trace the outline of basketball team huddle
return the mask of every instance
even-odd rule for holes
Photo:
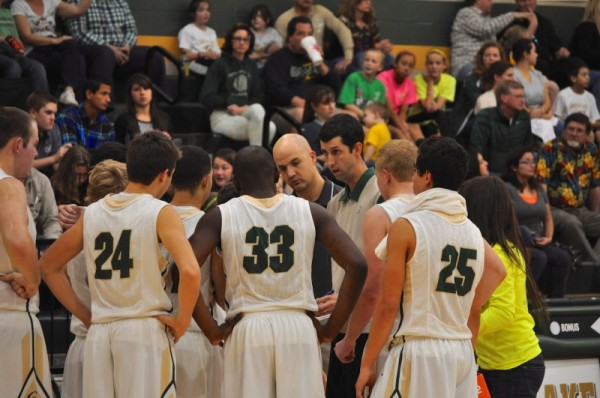
[[[36,125],[14,108],[0,109],[0,143],[0,349],[5,364],[0,375],[0,390],[7,396],[52,396],[48,364],[37,313],[37,288],[41,276],[56,298],[72,313],[75,337],[66,361],[62,396],[83,397],[432,397],[477,397],[475,347],[483,307],[507,274],[504,264],[467,215],[466,199],[457,192],[467,173],[467,153],[454,139],[431,137],[418,147],[395,140],[383,147],[373,170],[366,167],[361,157],[364,132],[356,120],[348,115],[336,115],[323,126],[320,136],[326,166],[347,186],[332,197],[326,208],[296,195],[276,192],[282,166],[275,155],[285,143],[298,143],[292,164],[310,160],[310,147],[298,136],[286,135],[272,154],[263,147],[249,146],[238,152],[234,162],[235,183],[240,195],[205,213],[199,209],[210,193],[212,181],[211,160],[203,149],[187,146],[180,149],[160,132],[138,135],[128,148],[126,165],[109,160],[100,163],[90,173],[89,203],[82,215],[37,261],[23,191],[15,182],[33,160],[37,138]],[[314,294],[311,272],[316,241],[331,255],[332,307],[324,312]],[[211,280],[213,256],[220,256],[225,280],[225,309],[215,302]],[[328,369],[323,369],[322,345],[331,347]],[[171,190],[171,205],[158,199]],[[399,186],[415,192],[394,191]],[[362,233],[373,225],[373,234]]]

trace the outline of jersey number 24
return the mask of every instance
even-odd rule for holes
[[[112,271],[120,271],[120,278],[129,278],[130,274],[129,270],[133,267],[133,260],[130,256],[130,250],[131,230],[123,230],[115,248],[114,245],[114,239],[111,233],[107,232],[103,232],[98,235],[95,240],[95,250],[101,250],[100,254],[96,257],[95,262],[96,267],[95,276],[96,279],[112,279]],[[102,269],[103,265],[110,259],[111,269]]]

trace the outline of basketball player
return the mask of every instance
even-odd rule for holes
[[[85,358],[94,358],[84,361],[84,397],[110,397],[175,396],[173,340],[178,341],[187,329],[198,294],[200,282],[200,272],[179,217],[172,207],[155,198],[161,197],[169,188],[179,151],[173,142],[158,132],[149,132],[132,139],[127,155],[127,171],[129,182],[123,193],[109,196],[89,206],[82,217],[49,248],[40,261],[46,283],[67,309],[89,327],[85,347]],[[61,268],[81,250],[85,253],[88,279],[91,297],[91,313],[77,297]],[[161,273],[167,264],[160,252],[159,241],[172,254],[179,271],[179,310],[175,316],[167,315],[173,305],[164,289]]]
[[[414,196],[412,178],[414,174],[417,151],[416,146],[407,140],[392,140],[382,146],[375,162],[375,174],[379,190],[385,201],[372,207],[365,212],[363,229],[364,243],[364,250],[369,270],[366,282],[360,297],[350,319],[345,336],[335,345],[335,354],[341,362],[350,362],[354,360],[354,348],[357,340],[363,330],[370,320],[381,291],[382,276],[385,263],[375,255],[375,248],[388,233],[392,224],[404,211],[408,203]]]
[[[230,304],[228,318],[244,314],[224,346],[224,398],[324,397],[318,341],[330,341],[347,319],[361,290],[366,274],[364,258],[350,239],[337,225],[332,217],[321,206],[296,197],[276,193],[275,184],[279,178],[279,172],[269,152],[262,147],[250,146],[238,152],[234,164],[235,182],[241,188],[242,196],[231,200],[205,215],[199,223],[191,242],[199,261],[204,261],[220,240],[227,277],[227,297]],[[322,326],[314,317],[306,314],[317,310],[311,283],[311,262],[315,239],[321,242],[346,271],[339,295],[338,303],[326,325]],[[213,343],[217,343],[220,337],[205,305],[197,303],[193,316]]]
[[[40,280],[35,243],[36,231],[27,203],[25,187],[18,179],[27,177],[37,154],[38,135],[37,126],[33,118],[23,111],[15,108],[0,108],[0,355],[3,364],[0,373],[0,395],[8,397],[34,396],[39,397],[52,397],[52,392],[50,371],[42,329],[36,314],[39,310],[39,299],[37,293]]]
[[[81,320],[72,315],[70,325],[70,331],[74,334],[75,338],[69,347],[65,360],[61,393],[62,398],[79,398],[83,396],[83,370],[85,342],[88,330]],[[86,199],[86,203],[93,203],[104,198],[108,194],[122,192],[128,183],[126,164],[112,160],[107,160],[96,164],[90,173]],[[85,255],[82,250],[73,260],[68,262],[66,269],[67,275],[75,293],[87,308],[91,308],[91,301],[85,262]]]
[[[192,319],[186,333],[175,346],[177,360],[176,371],[177,397],[182,398],[209,398],[221,396],[222,382],[222,348],[218,346],[213,346],[202,333],[196,322]],[[184,224],[186,236],[190,237],[193,233],[199,220],[205,214],[200,209],[210,194],[212,185],[212,164],[209,156],[202,148],[191,146],[182,146],[182,156],[177,162],[176,168],[172,178],[173,196],[171,203]],[[171,256],[165,252],[165,256],[169,262],[168,270],[165,275],[166,289],[176,311],[178,305],[177,282],[179,278],[179,274]],[[211,278],[210,265],[208,260],[201,268],[201,290],[205,305],[209,308],[211,299],[209,293]]]
[[[387,244],[387,263],[384,271],[382,291],[375,310],[371,332],[362,359],[360,375],[356,385],[356,397],[362,397],[364,388],[375,376],[373,369],[379,353],[388,340],[394,319],[402,302],[402,318],[399,328],[394,334],[390,351],[382,374],[375,384],[371,397],[456,397],[477,398],[476,371],[469,321],[471,317],[479,317],[481,307],[506,274],[500,261],[491,248],[483,239],[477,227],[468,220],[464,198],[455,192],[466,176],[467,168],[467,154],[455,140],[449,137],[431,138],[421,143],[413,179],[415,198],[407,205],[405,213],[391,226]]]

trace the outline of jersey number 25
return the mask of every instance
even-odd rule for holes
[[[472,249],[460,248],[460,252],[453,245],[446,245],[442,251],[441,261],[449,263],[440,272],[436,290],[442,292],[451,293],[463,296],[471,291],[475,275],[474,270],[467,264],[469,260],[476,260],[477,256],[477,251]],[[453,276],[455,269],[460,276]]]

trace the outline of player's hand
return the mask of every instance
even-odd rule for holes
[[[333,294],[325,295],[315,300],[318,306],[318,309],[316,313],[316,316],[320,317],[331,313],[335,307],[337,302],[338,294],[333,292]]]
[[[58,220],[61,227],[65,230],[73,226],[78,220],[82,213],[82,208],[75,204],[69,204],[65,205],[58,205]]]
[[[28,299],[32,298],[36,294],[38,290],[38,286],[34,283],[27,280],[21,273],[17,272],[12,272],[7,274],[0,277],[0,281],[4,282],[9,284],[14,292],[23,299]]]
[[[337,343],[334,348],[335,353],[339,360],[343,363],[350,363],[354,361],[355,357],[355,349],[356,341],[349,341],[346,337]]]
[[[335,335],[329,332],[327,326],[323,326],[317,318],[316,319],[315,313],[309,311],[305,311],[307,315],[311,320],[316,331],[319,343],[328,343],[332,341]]]
[[[209,335],[206,336],[213,345],[220,345],[229,337],[233,330],[236,324],[243,318],[243,314],[239,312],[235,317],[224,322],[223,324],[216,326],[215,331]]]
[[[369,386],[369,390],[371,392],[376,380],[376,375],[372,368],[363,368],[361,367],[359,376],[355,385],[356,398],[363,398],[367,396],[363,394],[365,387]]]
[[[162,314],[160,315],[156,315],[155,318],[157,319],[167,327],[171,333],[174,339],[174,342],[177,343],[179,339],[183,336],[187,329],[187,325],[185,325],[179,321],[176,317],[170,315]]]

